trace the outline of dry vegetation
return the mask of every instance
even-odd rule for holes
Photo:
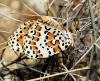
[[[43,81],[100,81],[100,0],[37,0],[41,2],[37,2],[40,4],[35,4],[34,0],[1,0],[0,3],[0,81],[36,81],[34,80]],[[28,59],[22,55],[16,53],[10,49],[6,46],[8,38],[19,26],[19,25],[28,20],[35,20],[39,18],[36,13],[40,14],[41,16],[44,15],[52,16],[55,19],[61,24],[66,22],[67,26],[69,30],[73,35],[74,41],[74,45],[75,49],[73,50],[66,50],[62,53],[62,57],[58,57],[54,56],[44,59],[38,59],[36,60],[32,59]],[[61,67],[59,62],[59,58],[63,58],[63,62],[67,69],[66,70],[62,67]],[[2,53],[3,49],[5,51]]]

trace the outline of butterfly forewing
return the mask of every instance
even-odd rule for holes
[[[15,51],[22,53],[23,51],[23,43],[24,37],[26,34],[28,30],[31,26],[32,25],[36,22],[34,21],[28,21],[26,22],[19,27],[11,36],[8,42],[8,46]]]

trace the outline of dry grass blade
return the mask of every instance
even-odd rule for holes
[[[94,43],[95,46],[96,44],[96,48],[97,46],[100,50],[100,46],[98,44]]]
[[[93,47],[93,45],[86,51],[85,55],[84,53],[83,55],[74,65],[71,69],[73,69],[80,61],[82,59],[88,54]],[[100,36],[96,41],[97,43],[100,39]]]
[[[84,70],[86,70],[90,68],[87,66],[85,67],[84,67],[72,70],[65,72],[58,73],[47,76],[43,77],[37,78],[30,80],[26,80],[29,81],[35,81],[48,78],[61,75],[74,72]]]
[[[14,20],[18,22],[22,22],[23,24],[23,21],[13,18],[7,15],[0,12],[1,15],[10,19]]]
[[[6,44],[8,41],[5,42],[1,43],[0,44],[1,45]]]
[[[10,8],[8,6],[1,3],[0,4],[1,5],[5,7],[6,7]]]
[[[24,3],[22,0],[20,0],[23,5],[28,9],[36,14],[36,15],[41,17],[41,16],[30,8],[25,4]]]
[[[10,32],[4,31],[0,31],[1,32],[11,34]]]
[[[97,37],[97,33],[96,28],[95,30],[96,25],[94,21],[94,15],[93,11],[92,4],[91,0],[88,0],[90,12],[91,18],[91,23],[93,27],[94,35],[94,41],[93,41],[95,44]],[[91,69],[92,66],[93,58],[96,51],[96,48],[93,44],[93,46],[90,58],[89,66]],[[90,73],[90,70],[88,70],[86,78],[86,81],[88,81]]]

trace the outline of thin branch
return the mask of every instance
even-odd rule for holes
[[[93,47],[94,44],[92,44],[92,46],[87,50],[85,54],[83,54],[83,55],[74,65],[71,69],[73,69],[80,61],[82,59],[88,54]],[[99,39],[100,41],[100,36],[96,41],[97,43]]]
[[[10,7],[1,3],[0,4],[1,5],[5,7],[9,7],[8,8]]]
[[[51,7],[55,0],[53,0],[49,5],[49,9]]]
[[[11,32],[3,31],[1,30],[0,32],[11,34]]]
[[[22,22],[23,24],[23,21],[13,18],[7,15],[0,12],[0,14],[10,19],[14,20],[18,22]]]
[[[36,12],[34,11],[30,8],[21,0],[20,0],[23,5],[28,9],[31,11],[36,14],[36,15],[41,17],[41,15],[40,15]]]
[[[97,37],[97,33],[95,32],[97,32],[95,28],[96,26],[94,20],[94,15],[93,11],[92,4],[91,0],[88,0],[90,12],[91,18],[91,22],[93,27],[94,35],[94,44],[96,42]],[[90,58],[89,66],[91,69],[92,66],[93,58],[96,51],[96,46],[94,45],[93,46]],[[90,73],[90,70],[88,70],[86,78],[86,81],[88,81]]]
[[[1,43],[0,44],[1,45],[6,44],[8,41],[5,42]]]
[[[35,81],[48,78],[56,76],[63,75],[69,73],[76,72],[77,71],[86,70],[90,68],[87,66],[85,67],[76,69],[65,72],[58,73],[47,76],[34,79],[28,80],[26,81]]]

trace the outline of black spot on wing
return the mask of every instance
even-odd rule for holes
[[[69,47],[67,46],[69,45],[65,45],[65,48]]]
[[[31,44],[31,42],[30,40],[28,44]]]
[[[32,46],[30,46],[30,49],[32,49]]]
[[[60,31],[57,32],[60,33]]]
[[[53,31],[53,34],[57,33],[55,32],[57,31]]]
[[[33,54],[35,54],[35,51],[33,51]]]
[[[26,22],[23,24],[26,25]]]
[[[19,32],[22,33],[22,31]]]
[[[27,54],[31,53],[29,52],[31,51],[27,51]]]
[[[33,58],[32,54],[31,56],[31,60]]]
[[[45,34],[49,31],[44,31],[44,35]]]
[[[46,25],[45,28],[46,30],[50,30],[52,28],[48,28]]]
[[[31,27],[33,25],[31,24],[28,26]]]
[[[12,41],[12,44],[14,44],[14,41]]]
[[[42,45],[41,43],[40,46]]]
[[[64,46],[64,43],[62,43],[62,46]]]
[[[18,34],[15,35],[18,36]]]
[[[16,45],[17,46],[19,46],[18,42]]]
[[[38,56],[37,54],[35,58],[38,58]]]
[[[61,37],[58,38],[61,39]]]
[[[46,36],[45,39],[48,39],[48,36]]]
[[[44,46],[41,47],[44,48]]]
[[[26,29],[26,27],[23,28]]]
[[[69,44],[70,44],[69,40],[68,43]]]
[[[18,53],[19,52],[19,48],[17,48]]]
[[[33,33],[33,30],[31,30],[30,33]]]
[[[28,46],[25,47],[28,48]]]
[[[49,50],[49,48],[46,49]]]
[[[47,52],[50,54],[51,54],[51,51]]]
[[[43,41],[46,42],[46,40]]]

